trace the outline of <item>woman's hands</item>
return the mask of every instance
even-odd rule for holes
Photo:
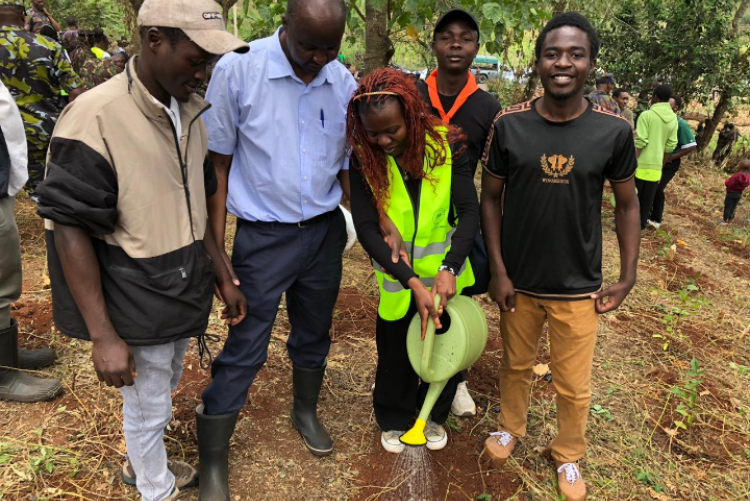
[[[425,339],[428,321],[431,317],[434,322],[436,329],[442,328],[440,321],[440,315],[435,307],[434,300],[434,293],[425,287],[417,277],[414,277],[409,280],[408,284],[412,292],[418,312],[421,318],[421,340]]]

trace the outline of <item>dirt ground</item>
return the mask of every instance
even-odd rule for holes
[[[703,163],[688,162],[669,189],[665,223],[660,231],[649,230],[644,237],[637,285],[621,309],[602,318],[594,368],[593,397],[588,432],[590,451],[581,464],[592,500],[750,500],[750,205],[746,196],[733,227],[716,226],[723,201],[722,176]],[[377,292],[366,255],[358,245],[345,256],[345,271],[332,334],[333,344],[319,410],[335,441],[335,454],[319,460],[306,452],[287,415],[291,407],[291,367],[284,348],[288,323],[283,305],[275,327],[268,362],[253,386],[234,435],[230,459],[233,500],[399,500],[390,474],[395,458],[382,450],[370,403],[376,357],[374,326]],[[52,319],[41,224],[27,198],[17,208],[25,262],[24,295],[12,310],[20,325],[22,347],[52,345],[61,356],[56,364],[42,373],[63,379],[65,394],[52,402],[29,405],[0,403],[0,499],[16,501],[69,500],[136,500],[136,490],[122,485],[118,476],[125,447],[121,429],[121,403],[118,391],[100,386],[92,370],[89,343],[67,339],[55,330]],[[487,350],[471,370],[469,387],[478,405],[477,417],[449,419],[449,446],[432,454],[431,500],[505,500],[530,501],[556,499],[552,463],[540,453],[555,435],[554,385],[543,378],[535,378],[529,414],[529,433],[503,470],[491,470],[480,455],[483,439],[494,429],[499,408],[498,367],[503,347],[499,337],[497,307],[481,297],[491,327]],[[201,365],[194,346],[186,359],[184,378],[174,394],[174,418],[165,436],[171,457],[198,463],[193,412],[211,375]],[[610,284],[619,277],[619,258],[607,193],[603,202],[604,280]],[[209,332],[226,337],[215,308]],[[540,348],[539,362],[550,363],[545,341]],[[211,345],[215,355],[222,345],[218,342]],[[196,501],[197,491],[186,497]]]

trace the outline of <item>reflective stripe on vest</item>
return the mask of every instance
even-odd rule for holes
[[[441,128],[441,133],[447,154],[442,164],[434,165],[434,144],[431,138],[427,136],[428,147],[425,153],[424,169],[428,176],[421,181],[421,185],[418,214],[415,210],[401,174],[393,157],[387,157],[389,183],[386,213],[399,230],[405,242],[405,246],[410,255],[413,269],[427,288],[432,288],[438,270],[451,248],[452,239],[456,230],[448,221],[451,205],[452,158],[446,135],[447,129]],[[381,266],[373,262],[380,291],[380,299],[378,309],[379,316],[388,321],[398,320],[406,316],[411,300],[411,291],[405,288],[397,281],[390,278]],[[474,274],[467,258],[460,270],[457,279],[457,293],[474,284]],[[414,221],[417,213],[419,221]]]
[[[386,292],[397,293],[405,290],[399,281],[393,281],[389,279],[384,280],[382,286]],[[419,278],[420,282],[428,288],[431,288],[434,284],[434,278]],[[457,277],[461,277],[466,272],[467,268],[468,258],[460,270]],[[381,266],[374,262],[376,272],[386,273]],[[469,285],[463,285],[462,289]]]

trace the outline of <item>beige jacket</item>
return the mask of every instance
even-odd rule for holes
[[[210,106],[198,96],[181,105],[182,131],[176,131],[164,108],[157,104],[136,75],[138,58],[134,58],[123,73],[79,97],[60,116],[50,145],[46,180],[39,186],[40,213],[46,220],[55,320],[61,331],[73,337],[88,338],[88,334],[70,293],[56,253],[52,235],[55,223],[83,227],[89,231],[102,269],[102,285],[110,315],[119,335],[131,345],[159,344],[202,334],[205,330],[212,300],[213,266],[202,244],[206,228],[206,198],[216,191],[215,171],[206,158],[208,137],[200,117]]]

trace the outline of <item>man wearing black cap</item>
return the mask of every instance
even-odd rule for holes
[[[431,105],[432,113],[445,121],[461,128],[467,136],[467,152],[471,167],[475,171],[484,148],[493,119],[501,110],[501,104],[488,93],[478,87],[473,76],[469,70],[479,50],[479,27],[475,18],[468,12],[461,9],[453,9],[444,14],[437,22],[433,36],[432,49],[439,66],[424,83],[417,84],[422,97]],[[481,234],[477,233],[475,247],[470,256],[477,278],[475,285],[465,291],[466,295],[482,294],[486,291],[489,274],[488,263]],[[451,409],[454,414],[460,416],[469,416],[476,414],[476,407],[467,389],[466,374],[464,370]]]
[[[592,102],[599,105],[603,108],[614,113],[621,114],[620,108],[617,102],[610,94],[615,84],[613,74],[609,73],[596,78],[596,90],[591,93],[586,97]]]

